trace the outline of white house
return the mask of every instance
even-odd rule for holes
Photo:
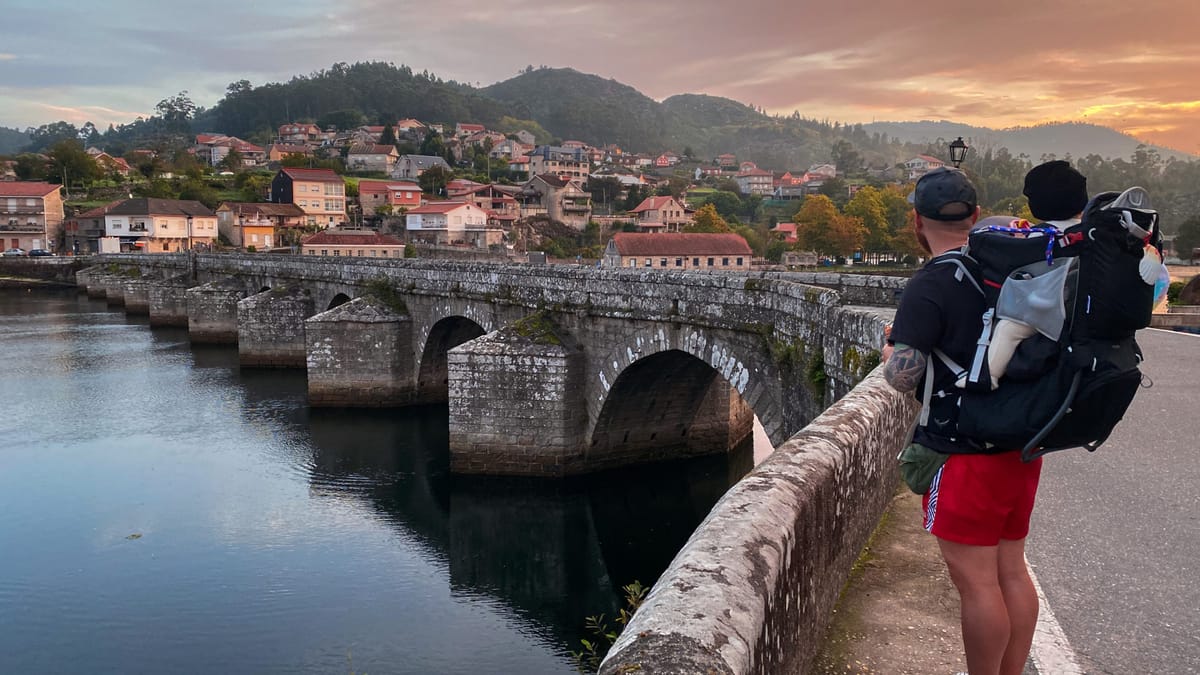
[[[438,244],[467,244],[485,249],[489,243],[487,234],[488,226],[488,213],[474,204],[461,201],[449,201],[445,202],[430,202],[406,212],[406,227],[410,240]],[[498,229],[493,227],[498,235],[503,233]]]

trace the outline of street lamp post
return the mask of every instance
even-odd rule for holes
[[[969,147],[961,136],[949,144],[949,148],[951,161],[955,168],[958,168],[964,160]]]

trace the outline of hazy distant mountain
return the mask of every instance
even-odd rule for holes
[[[1024,154],[1036,162],[1044,155],[1054,155],[1060,159],[1070,156],[1076,158],[1094,154],[1107,159],[1118,158],[1128,159],[1142,142],[1133,137],[1106,127],[1078,122],[1045,124],[1031,127],[1016,127],[999,130],[944,121],[880,122],[862,125],[868,133],[885,133],[904,142],[923,144],[945,145],[961,135],[969,145],[980,151],[990,148],[1006,147],[1013,156]],[[1198,156],[1163,147],[1145,144],[1156,149],[1164,160],[1170,157],[1192,160]]]

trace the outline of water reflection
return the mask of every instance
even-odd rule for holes
[[[619,471],[563,482],[450,476],[446,406],[385,410],[309,409],[303,371],[239,369],[236,347],[191,345],[181,328],[150,328],[99,301],[69,293],[30,297],[0,293],[0,336],[9,354],[0,367],[0,384],[8,397],[0,447],[0,542],[20,542],[21,555],[0,556],[0,672],[346,672],[346,651],[353,651],[354,670],[373,672],[572,672],[567,651],[577,647],[588,614],[615,614],[622,585],[638,580],[650,586],[725,489],[754,462],[749,444],[730,455]]]

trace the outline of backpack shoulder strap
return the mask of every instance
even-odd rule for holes
[[[956,379],[962,378],[967,371],[958,364],[940,348],[935,348],[932,354],[928,355],[927,360],[921,411],[918,420],[918,426],[927,426],[930,410],[934,387],[934,360],[935,356],[955,375]]]
[[[986,295],[982,287],[976,277],[976,273],[972,271],[964,261],[968,260],[974,263],[974,259],[972,259],[966,251],[965,245],[963,249],[947,252],[939,255],[932,260],[932,264],[948,264],[956,266],[955,277],[957,281],[961,282],[965,279],[970,282],[981,295]]]

